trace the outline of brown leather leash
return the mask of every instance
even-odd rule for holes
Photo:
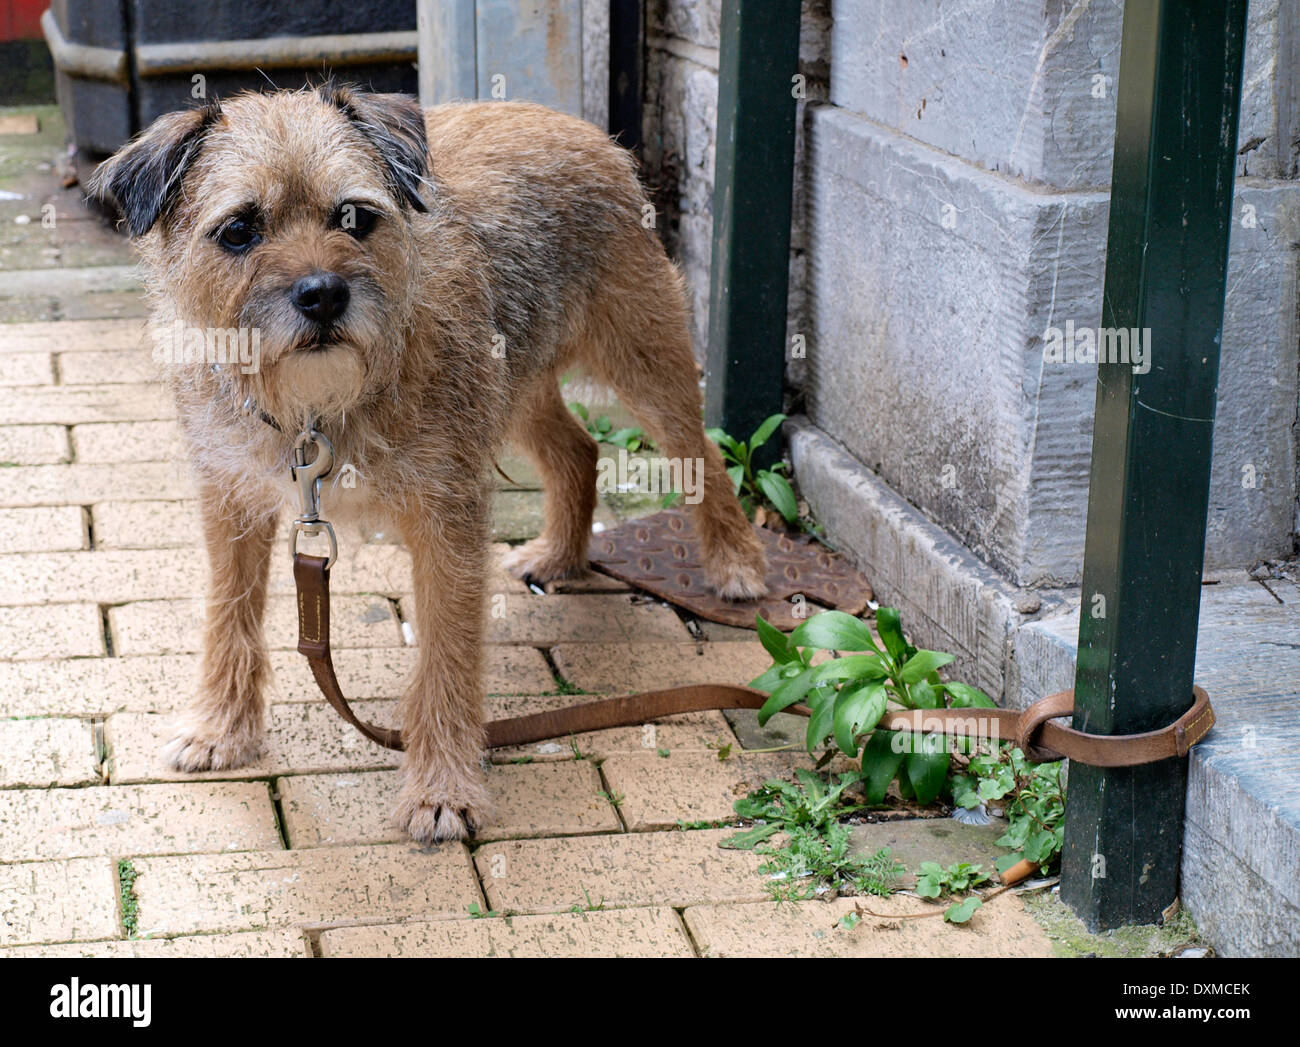
[[[1216,719],[1205,690],[1194,686],[1194,704],[1173,723],[1156,731],[1127,735],[1095,735],[1053,722],[1073,713],[1073,691],[1064,691],[1041,699],[1020,712],[995,708],[936,709],[889,712],[878,725],[884,729],[925,734],[938,733],[981,739],[1013,740],[1031,761],[1046,762],[1064,758],[1097,767],[1133,766],[1185,755],[1212,727]],[[700,684],[647,692],[487,723],[487,747],[500,748],[616,727],[637,725],[669,715],[725,708],[759,708],[769,699],[765,692],[734,685]],[[298,598],[299,650],[306,657],[321,692],[340,716],[373,742],[391,749],[403,749],[400,731],[371,724],[357,718],[342,691],[331,658],[329,623],[329,558],[295,552],[293,566]],[[785,711],[809,715],[808,707],[796,704]]]

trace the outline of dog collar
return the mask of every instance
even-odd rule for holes
[[[277,421],[258,405],[253,398],[250,396],[245,398],[241,406],[242,412],[260,420],[277,431],[283,433],[283,429]],[[222,370],[220,364],[212,363],[209,368],[212,374],[222,380]]]

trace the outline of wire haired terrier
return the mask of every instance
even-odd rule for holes
[[[399,706],[406,747],[396,821],[420,842],[462,839],[482,824],[488,803],[483,771],[483,652],[492,462],[504,441],[520,444],[535,460],[546,492],[543,534],[511,552],[509,568],[543,583],[584,570],[596,495],[597,446],[560,398],[559,375],[574,367],[613,389],[670,458],[703,460],[704,496],[691,510],[713,587],[724,597],[746,600],[764,592],[764,554],[735,497],[718,450],[704,433],[683,281],[642,216],[646,202],[630,154],[586,122],[530,103],[457,103],[424,110],[407,96],[370,94],[330,83],[314,89],[243,94],[208,107],[166,114],[102,165],[89,188],[98,198],[115,200],[142,255],[155,329],[257,329],[258,367],[223,366],[185,356],[167,367],[198,482],[210,574],[200,686],[166,755],[183,772],[237,767],[257,759],[263,738],[269,662],[262,624],[272,546],[282,508],[294,495],[286,479],[296,433],[312,423],[362,479],[328,492],[330,515],[383,521],[398,530],[413,558],[418,665]]]

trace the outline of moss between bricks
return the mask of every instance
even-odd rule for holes
[[[136,938],[138,923],[138,899],[135,893],[135,884],[138,874],[130,859],[121,859],[117,864],[122,922],[128,938]]]
[[[1029,912],[1051,940],[1054,952],[1061,957],[1149,957],[1171,956],[1187,947],[1209,947],[1202,938],[1191,915],[1182,909],[1162,925],[1129,925],[1096,934],[1088,932],[1081,922],[1052,891],[1022,894],[1021,899]]]

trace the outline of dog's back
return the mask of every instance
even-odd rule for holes
[[[442,200],[465,218],[482,246],[490,269],[496,327],[506,340],[506,358],[520,378],[551,361],[553,352],[567,340],[566,324],[582,315],[596,282],[608,276],[615,259],[631,263],[660,253],[651,222],[642,222],[648,202],[636,176],[634,158],[590,123],[536,104],[519,102],[452,103],[426,110],[434,208]],[[435,227],[427,247],[437,251]]]

